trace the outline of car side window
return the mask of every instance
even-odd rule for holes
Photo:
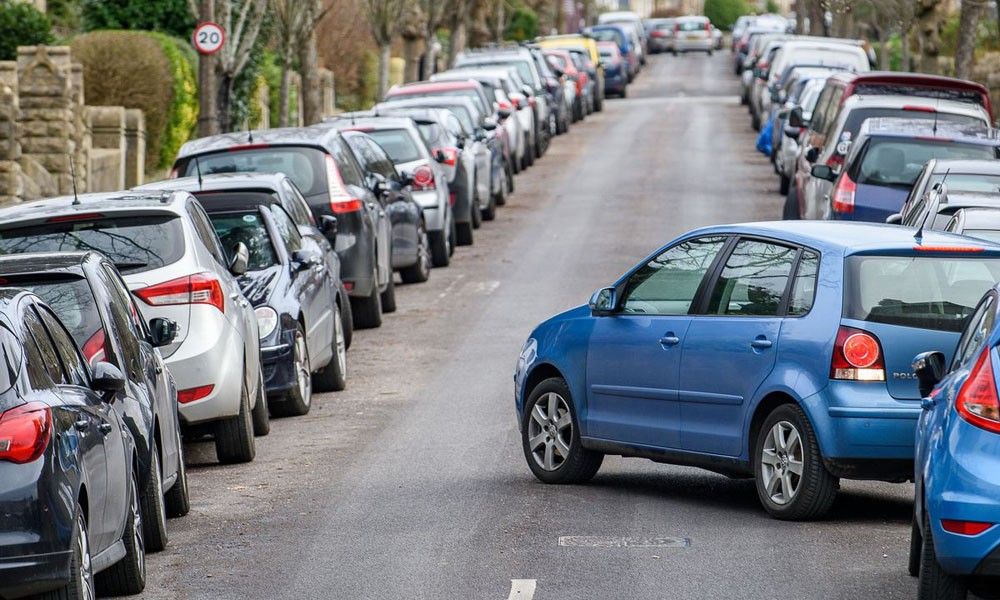
[[[388,156],[385,150],[375,141],[369,138],[365,140],[371,156],[370,167],[372,171],[379,173],[384,176],[387,180],[394,181],[399,178],[392,161]]]
[[[142,369],[141,350],[139,346],[139,339],[143,334],[142,329],[137,328],[135,321],[137,317],[132,314],[132,307],[129,301],[122,297],[106,267],[97,271],[97,277],[101,283],[111,294],[108,310],[110,317],[110,334],[120,350],[122,364],[116,365],[136,381],[140,380],[142,376]]]
[[[227,262],[213,227],[201,207],[192,202],[188,206],[188,212],[194,226],[196,233],[204,245],[221,266],[226,266]]]
[[[816,291],[820,261],[819,255],[815,252],[808,250],[804,250],[801,255],[789,300],[787,312],[788,316],[801,316],[807,314],[812,308]]]
[[[687,240],[668,249],[634,272],[629,278],[623,292],[622,313],[629,314],[685,315],[689,313],[700,285],[715,258],[728,239],[724,236],[712,236]]]
[[[24,312],[24,321],[27,337],[31,339],[37,350],[41,361],[40,369],[44,370],[50,384],[69,384],[70,380],[62,368],[58,353],[49,338],[39,317],[32,308],[27,308]],[[45,378],[40,379],[44,382]]]
[[[49,372],[44,358],[38,345],[35,341],[33,336],[26,328],[22,336],[23,341],[25,369],[28,381],[32,389],[38,390],[49,389],[54,386],[54,382]]]
[[[88,385],[87,368],[83,362],[71,337],[53,314],[47,308],[36,305],[37,310],[46,328],[55,349],[63,366],[67,379],[70,384],[84,387]]]
[[[841,140],[830,137],[836,133],[835,129],[838,118],[836,118],[840,108],[840,104],[845,90],[837,87],[831,95],[830,102],[825,111],[824,122],[824,130],[820,130],[824,135],[827,145],[831,144],[835,145]]]
[[[729,256],[723,269],[713,287],[708,308],[708,314],[738,316],[778,316],[781,304],[798,250],[787,246],[751,239],[743,239],[738,242]]]
[[[992,294],[984,300],[976,311],[970,318],[969,323],[963,332],[958,344],[952,364],[951,371],[964,366],[976,357],[976,353],[983,341],[991,332],[995,321],[996,311],[995,302]]]
[[[826,87],[821,93],[813,112],[813,121],[811,125],[812,130],[818,132],[822,132],[825,127],[825,121],[824,117],[826,109],[829,105],[831,96],[833,91],[833,87]]]
[[[337,139],[332,144],[332,155],[337,166],[339,173],[344,184],[360,187],[364,187],[363,178],[360,167],[358,165],[355,158],[342,139]]]
[[[315,218],[312,214],[305,199],[294,184],[289,180],[282,180],[282,185],[284,189],[287,200],[286,207],[289,213],[297,225],[315,225]]]
[[[289,253],[296,252],[302,248],[302,238],[290,217],[280,205],[271,205],[270,209],[276,228]]]

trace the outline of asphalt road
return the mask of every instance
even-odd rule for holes
[[[193,512],[170,523],[171,543],[165,552],[149,557],[148,598],[440,599],[483,600],[532,597],[537,599],[794,598],[915,598],[917,585],[906,573],[912,485],[845,482],[830,520],[798,524],[773,521],[760,508],[752,482],[635,459],[608,458],[591,484],[573,487],[547,487],[531,477],[521,453],[512,398],[512,373],[520,347],[533,326],[553,313],[586,302],[591,293],[677,234],[705,224],[778,218],[782,202],[767,159],[753,151],[754,139],[726,51],[713,56],[655,56],[631,88],[629,99],[607,101],[606,108],[554,141],[548,155],[516,180],[516,193],[493,221],[477,231],[473,248],[460,248],[450,268],[434,271],[428,284],[397,287],[398,309],[379,330],[357,332],[349,356],[348,391],[318,396],[308,417],[274,421],[271,436],[258,439],[258,458],[249,466],[219,467],[210,444],[188,444]],[[566,536],[600,536],[563,541]]]

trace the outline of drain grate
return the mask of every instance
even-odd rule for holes
[[[690,546],[690,539],[681,537],[618,537],[596,536],[559,536],[557,545],[565,547],[623,548],[685,548]]]

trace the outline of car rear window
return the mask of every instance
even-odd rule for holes
[[[422,156],[409,131],[402,129],[384,129],[367,132],[367,134],[377,142],[386,152],[395,164],[405,163],[420,160]]]
[[[209,214],[209,216],[224,248],[231,249],[241,242],[246,246],[249,252],[248,271],[261,270],[279,264],[275,250],[265,225],[258,211],[254,210],[242,212]]]
[[[680,31],[688,32],[697,31],[704,31],[707,23],[704,21],[678,21],[677,24]]]
[[[508,60],[498,60],[494,61],[486,60],[477,60],[472,63],[468,63],[460,66],[470,66],[474,67],[491,66],[514,66],[521,79],[525,82],[531,82],[535,81],[530,64],[527,59],[512,59]]]
[[[37,275],[5,276],[9,284],[32,291],[45,301],[68,330],[78,345],[82,348],[104,327],[95,303],[95,298],[88,282],[83,277],[74,277]]]
[[[884,186],[912,186],[926,163],[932,158],[943,159],[992,159],[997,157],[993,147],[984,145],[959,143],[941,140],[899,139],[876,139],[871,139],[860,160],[856,160],[852,165],[849,174],[857,183]]]
[[[483,108],[482,99],[477,90],[473,89],[456,89],[454,90],[443,90],[430,92],[410,93],[400,93],[388,96],[391,98],[397,98],[401,99],[420,98],[453,97],[465,97],[474,101],[479,108]]]
[[[847,258],[843,317],[869,322],[943,331],[958,332],[962,330],[966,319],[973,311],[986,291],[1000,279],[1000,258],[983,258],[974,253],[958,254],[953,258],[940,257],[852,256]]]
[[[265,172],[286,174],[306,196],[313,196],[328,191],[323,151],[309,147],[273,146],[266,147],[241,149],[202,155],[188,161],[179,176],[197,176],[199,168],[202,175],[237,172]]]
[[[1000,243],[1000,230],[976,229],[968,229],[961,233],[965,235],[989,241],[996,243]]]
[[[430,122],[416,122],[417,126],[423,137],[432,145],[437,146],[446,145],[449,137],[444,130],[438,123]]]
[[[610,41],[615,43],[619,46],[625,45],[625,37],[620,31],[612,29],[595,29],[590,32],[591,37],[598,41]]]
[[[983,98],[981,94],[972,90],[941,89],[912,85],[898,85],[886,83],[862,83],[855,86],[854,94],[871,96],[880,95],[898,95],[958,101],[983,106]]]
[[[947,173],[947,187],[949,192],[977,192],[996,193],[1000,192],[1000,175],[976,174],[965,174]],[[935,173],[931,175],[927,187],[928,189],[937,184],[945,181],[946,173]]]
[[[986,127],[990,125],[981,117],[950,113],[938,112],[929,112],[921,110],[905,110],[901,108],[856,108],[850,112],[845,122],[842,134],[850,132],[850,138],[856,136],[863,122],[868,119],[883,117],[893,117],[910,119],[931,120],[935,119],[940,122],[954,123],[972,127],[981,126]]]
[[[54,218],[59,220],[36,224],[30,226],[0,229],[0,254],[18,254],[28,252],[97,251],[102,253],[124,273],[142,272],[163,267],[177,261],[183,256],[185,245],[183,229],[178,216],[157,214],[113,217],[84,214],[70,214]]]

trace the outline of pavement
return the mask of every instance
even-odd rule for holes
[[[240,466],[217,466],[212,443],[186,444],[193,510],[187,517],[169,521],[170,543],[165,552],[149,556],[146,598],[165,599],[565,599],[820,599],[915,598],[917,581],[906,574],[913,486],[846,481],[830,518],[818,523],[787,523],[770,519],[759,505],[753,483],[693,469],[609,456],[592,482],[582,486],[547,486],[534,479],[524,462],[514,413],[512,373],[521,346],[534,325],[555,313],[586,302],[590,295],[675,236],[703,225],[780,218],[782,202],[769,162],[754,150],[755,140],[726,51],[713,55],[652,56],[624,100],[610,99],[603,110],[554,140],[548,155],[516,179],[516,194],[476,234],[474,246],[459,248],[449,268],[433,271],[429,283],[397,287],[398,310],[378,330],[358,331],[348,355],[348,390],[316,396],[309,416],[273,421],[271,435],[258,439],[257,461]]]

